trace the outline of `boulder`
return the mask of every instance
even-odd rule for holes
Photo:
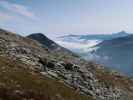
[[[71,63],[65,63],[65,66],[64,66],[66,70],[73,70],[73,64]]]
[[[47,67],[52,69],[56,67],[55,66],[54,62],[49,61],[47,64]]]

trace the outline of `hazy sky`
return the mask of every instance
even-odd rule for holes
[[[36,32],[42,32],[50,36],[53,35],[62,35],[66,33],[71,34],[92,34],[96,33],[98,34],[102,33],[107,34],[124,30],[128,32],[133,32],[133,0],[0,0],[0,28],[4,28],[21,34],[24,35]]]

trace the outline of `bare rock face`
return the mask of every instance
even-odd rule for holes
[[[26,38],[20,36],[6,31],[0,31],[0,56],[6,56],[13,59],[17,61],[21,61],[23,63],[28,65],[32,69],[40,71],[41,74],[46,76],[49,77],[57,79],[60,81],[62,81],[68,85],[81,93],[91,96],[97,99],[98,100],[132,100],[133,96],[133,81],[132,81],[124,76],[119,76],[115,74],[105,70],[102,66],[95,64],[91,62],[88,62],[82,59],[81,58],[66,54],[65,52],[63,56],[62,57],[62,53],[55,54],[52,50],[52,53],[49,48],[41,47],[43,46],[36,41]]]
[[[68,62],[64,64],[65,69],[68,70],[73,70],[73,64],[69,62]]]

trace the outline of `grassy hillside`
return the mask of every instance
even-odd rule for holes
[[[4,57],[0,57],[0,100],[93,100],[93,99],[86,96],[80,95],[79,93],[72,89],[66,86],[62,83],[61,83],[56,80],[50,79],[46,77],[42,76],[37,72],[27,68],[30,66],[27,66],[18,62],[15,62],[11,60]]]

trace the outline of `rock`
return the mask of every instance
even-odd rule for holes
[[[78,71],[80,68],[80,66],[76,65],[73,66],[74,70],[74,71]]]
[[[51,69],[55,68],[55,64],[54,63],[49,61],[47,64],[47,67]]]
[[[47,59],[45,58],[39,58],[39,61],[38,62],[45,66],[47,66]]]
[[[68,62],[69,63],[65,63],[64,66],[66,70],[71,70],[72,72],[73,68],[73,64]]]
[[[43,65],[42,70],[45,71],[46,71],[47,61],[47,59],[45,58],[39,58],[39,61],[37,61]]]
[[[52,76],[53,77],[57,78],[59,76],[55,73],[57,72],[52,71],[48,71],[48,74]]]
[[[39,61],[37,61],[43,65],[44,71],[46,71],[46,67],[52,69],[55,67],[55,62],[57,61],[53,60],[49,60],[45,58],[39,58]]]
[[[80,93],[82,93],[96,97],[97,100],[120,100],[121,95],[123,95],[126,97],[128,93],[133,94],[133,88],[132,84],[129,80],[124,78],[124,76],[114,74],[114,73],[109,74],[109,70],[108,72],[101,66],[92,62],[88,62],[79,58],[76,58],[67,54],[66,56],[64,53],[59,55],[52,51],[54,49],[49,49],[49,52],[47,52],[46,47],[42,48],[42,45],[31,40],[27,40],[27,39],[20,36],[17,39],[15,36],[1,35],[3,33],[0,33],[0,55],[3,56],[7,56],[11,58],[15,61],[20,61],[25,64],[29,65],[29,68],[32,67],[31,69],[34,69],[41,73],[41,74],[51,78],[51,77],[57,79],[61,80],[67,84],[68,85],[78,90],[80,90]],[[113,83],[114,79],[117,79],[115,83],[119,83],[121,87],[118,86]],[[101,77],[98,77],[98,76],[100,72]],[[110,76],[109,75],[111,75],[111,82],[110,80]],[[5,72],[4,68],[2,68],[4,72]],[[108,82],[108,85],[104,84]],[[112,84],[114,84],[114,87],[112,87]],[[109,77],[109,78],[105,76],[108,75]],[[126,90],[132,90],[132,91],[128,91]],[[60,97],[61,96],[57,96],[57,98]],[[127,100],[133,100],[131,99],[133,98],[129,99]],[[53,46],[55,45],[50,45]],[[125,80],[127,81],[122,81]],[[119,88],[114,88],[117,87]],[[122,99],[125,100],[127,99]]]

